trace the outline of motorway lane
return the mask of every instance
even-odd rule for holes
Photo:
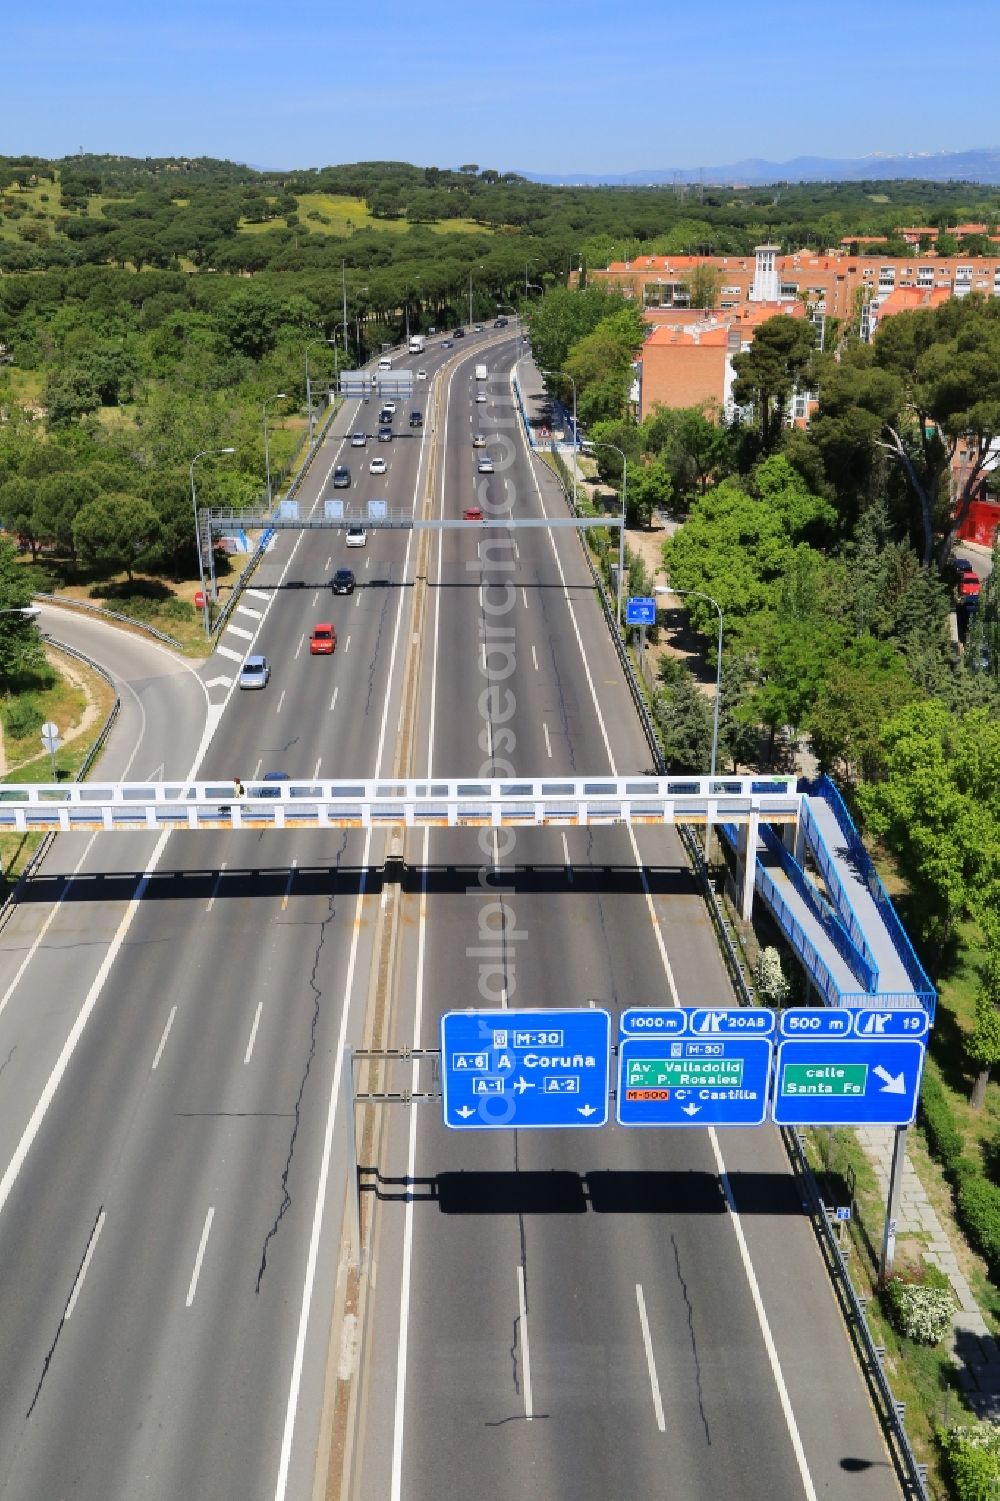
[[[476,1491],[492,1495],[623,1495],[664,1485],[684,1496],[807,1494],[748,1282],[742,1247],[749,1243],[763,1260],[780,1325],[775,1342],[798,1380],[795,1407],[809,1459],[825,1495],[895,1496],[883,1446],[774,1133],[722,1133],[725,1157],[761,1163],[760,1173],[740,1176],[735,1201],[756,1219],[726,1215],[712,1138],[705,1132],[534,1133],[462,1137],[444,1131],[432,1106],[416,1122],[414,1166],[419,1200],[438,1198],[404,1211],[396,1188],[377,1247],[379,1284],[361,1495],[435,1497],[475,1477]],[[572,880],[552,858],[556,834],[520,830],[504,857],[532,870],[508,880],[507,940],[496,946],[507,995],[516,1005],[669,1001],[669,985],[625,830],[570,831]],[[532,574],[516,619],[512,761],[516,772],[604,770],[609,742],[621,770],[649,758],[632,714],[608,712],[604,679],[616,672],[603,623],[594,606],[577,608],[581,639],[610,721],[600,733],[578,643],[551,582],[551,547],[544,534],[520,533],[518,582]],[[439,1011],[482,1003],[481,913],[497,899],[488,890],[475,902],[477,866],[494,885],[489,841],[470,835],[431,838],[423,980],[427,1011],[413,1041],[435,1047]],[[485,682],[475,650],[478,598],[463,583],[465,537],[446,533],[436,641],[435,717],[428,766],[437,774],[488,771],[473,706]],[[704,907],[671,833],[642,832],[643,850],[655,853],[653,905],[685,1002],[732,1000]],[[466,427],[459,404],[456,439],[449,441],[447,507],[464,503]],[[553,665],[545,711],[563,734],[541,735],[532,647]],[[395,1277],[406,1278],[407,1222],[412,1218],[412,1279],[408,1328],[396,1326]],[[667,1414],[660,1431],[636,1286],[642,1287],[650,1351]],[[409,1121],[394,1122],[390,1179],[406,1160]],[[528,1406],[519,1269],[531,1335],[532,1395]],[[564,568],[571,583],[583,563],[574,538],[566,536]],[[533,487],[521,465],[511,475],[528,511]],[[403,1411],[395,1379],[399,1346],[408,1376]],[[838,1462],[848,1455],[872,1467],[847,1479]],[[802,1336],[801,1303],[807,1297],[816,1345]],[[837,1406],[816,1396],[837,1378]]]
[[[274,1484],[302,1272],[311,1225],[327,1101],[333,1086],[346,1008],[366,991],[372,923],[358,912],[357,872],[367,841],[333,831],[269,836],[171,835],[167,862],[172,870],[209,873],[153,882],[107,985],[18,1180],[0,1230],[6,1264],[24,1271],[6,1284],[0,1315],[5,1347],[17,1355],[5,1368],[0,1440],[3,1495],[253,1495]],[[297,718],[297,733],[284,740],[275,691],[233,697],[203,770],[210,777],[274,754],[292,775],[312,775],[317,743],[338,759],[341,739],[369,773],[390,722],[387,644],[375,650],[383,609],[356,607],[358,651],[304,664],[291,683],[285,724]],[[291,644],[314,618],[307,595],[283,592],[263,613],[257,645],[290,674]],[[383,677],[372,695],[376,709],[323,724],[312,670],[341,666],[347,698],[369,691],[373,656]],[[214,1209],[196,1315],[180,1297],[203,1233],[206,1203]],[[309,534],[294,561],[310,573],[326,559],[329,534]],[[308,1473],[322,1384],[314,1371],[299,1484]],[[382,533],[366,550],[384,574],[405,539]],[[71,1319],[63,1318],[95,1224],[101,1227]],[[243,1061],[260,1002],[262,1010],[250,1064]],[[298,857],[320,873],[289,880]],[[418,443],[399,469],[415,480]],[[312,1364],[324,1370],[323,1319]],[[339,724],[368,737],[364,756]],[[271,877],[246,876],[265,861],[279,868]],[[328,1312],[332,1263],[320,1271]],[[256,1286],[264,1245],[269,1246],[267,1275]],[[280,538],[273,565],[291,550]]]

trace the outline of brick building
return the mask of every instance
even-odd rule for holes
[[[762,323],[779,314],[805,318],[808,313],[803,303],[766,302],[731,310],[649,310],[645,316],[650,331],[643,344],[640,357],[639,416],[642,421],[658,405],[681,407],[714,405],[729,418],[734,410],[731,393],[735,375],[731,357],[750,348],[755,331]],[[807,409],[803,403],[801,412],[793,409],[793,416],[804,417]]]

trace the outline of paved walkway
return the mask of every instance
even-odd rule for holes
[[[946,1232],[933,1208],[908,1155],[905,1159],[896,1236],[915,1235],[922,1241],[924,1260],[940,1269],[949,1278],[957,1303],[954,1319],[953,1357],[960,1371],[959,1382],[972,1408],[980,1418],[1000,1422],[1000,1351],[959,1264]],[[891,1128],[865,1127],[857,1129],[856,1135],[876,1173],[883,1198],[887,1200],[894,1132]]]

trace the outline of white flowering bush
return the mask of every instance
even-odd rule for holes
[[[908,1282],[898,1278],[892,1278],[885,1286],[885,1299],[888,1313],[893,1325],[899,1333],[921,1344],[934,1345],[940,1342],[951,1328],[954,1300],[951,1289]]]
[[[956,1425],[937,1436],[944,1453],[952,1491],[958,1501],[994,1501],[1000,1481],[1000,1428],[993,1423],[984,1422],[976,1424]]]
[[[779,952],[776,948],[770,946],[763,949],[758,958],[755,971],[755,987],[758,999],[766,1005],[780,1006],[787,1000],[790,988],[789,983],[783,974]]]

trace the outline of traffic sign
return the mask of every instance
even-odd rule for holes
[[[859,1009],[854,1012],[854,1034],[860,1037],[900,1036],[920,1039],[928,1034],[930,1020],[928,1012],[922,1008],[902,1010],[877,1010]]]
[[[325,498],[323,502],[324,514],[324,518],[328,520],[338,520],[343,519],[344,513],[344,503],[342,499],[329,498]]]
[[[655,1036],[676,1035],[687,1030],[687,1012],[681,1008],[636,1008],[627,1008],[622,1012],[619,1022],[619,1037],[636,1036]]]
[[[384,499],[370,499],[367,503],[367,514],[369,519],[374,520],[378,520],[385,519],[388,512],[388,501]]]
[[[778,1045],[772,1113],[776,1125],[908,1125],[915,1117],[925,1051],[921,1041],[899,1038],[862,1040],[826,1037],[783,1040]]]
[[[441,1019],[441,1054],[444,1125],[456,1129],[508,1129],[603,1126],[608,1122],[611,1015],[606,1011],[587,1009],[569,1010],[495,1010],[445,1013]]]
[[[655,624],[656,616],[656,603],[654,597],[629,597],[626,602],[626,625],[649,626]]]
[[[616,1106],[618,1123],[624,1126],[661,1127],[668,1126],[756,1126],[766,1119],[773,1045],[767,1037],[719,1035],[679,1038],[627,1037],[620,1043]]]
[[[852,1033],[852,1012],[846,1008],[836,1009],[814,1007],[810,1008],[789,1008],[780,1014],[780,1037],[827,1036],[847,1037]]]
[[[296,520],[299,518],[299,504],[297,500],[285,498],[279,503],[278,510],[278,516],[283,519]]]
[[[619,1038],[632,1036],[643,1037],[685,1034],[771,1036],[775,1030],[776,1013],[769,1008],[757,1007],[751,1008],[729,1007],[714,1008],[670,1007],[631,1007],[622,1012],[619,1023]]]

